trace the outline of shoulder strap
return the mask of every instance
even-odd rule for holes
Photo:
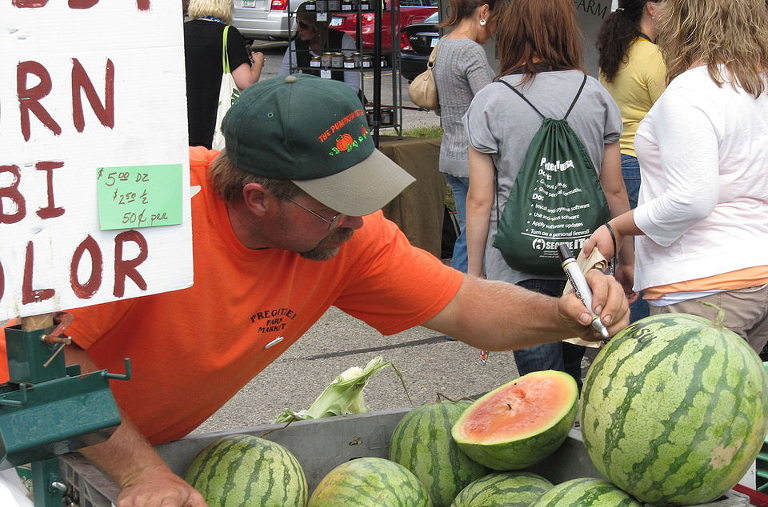
[[[500,79],[497,81],[505,85],[514,92],[522,99],[538,114],[543,118],[545,117],[524,95],[515,88],[508,83]],[[586,74],[584,74],[582,82],[576,94],[565,115],[561,120],[567,120],[568,117],[576,103],[585,85],[587,78]]]
[[[229,25],[225,25],[223,32],[222,41],[222,73],[230,73],[229,61],[228,60],[227,44]]]
[[[438,48],[439,46],[439,41],[434,47],[432,50],[428,59],[427,67],[429,68],[433,68],[436,60]]]
[[[586,74],[584,74],[583,79],[578,91],[564,117],[563,120],[567,120],[567,118],[575,105],[585,85],[587,78]]]

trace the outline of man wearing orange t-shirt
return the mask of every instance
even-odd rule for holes
[[[205,506],[201,496],[168,468],[151,446],[182,437],[197,427],[311,327],[333,305],[390,335],[420,324],[486,350],[508,350],[575,336],[596,339],[588,312],[573,294],[556,300],[509,284],[468,277],[446,266],[426,252],[411,246],[395,224],[386,220],[379,210],[414,180],[374,147],[358,97],[344,83],[300,75],[263,81],[247,89],[226,116],[223,127],[227,149],[220,154],[200,147],[190,148],[191,184],[199,189],[192,199],[195,285],[189,289],[103,304],[73,311],[75,319],[68,331],[77,346],[67,347],[67,362],[80,364],[85,372],[101,368],[120,372],[124,356],[133,359],[132,380],[111,385],[123,417],[122,423],[109,440],[81,451],[114,479],[121,488],[119,506]],[[594,271],[587,276],[594,293],[594,309],[613,334],[628,323],[627,303],[620,285],[610,278]]]

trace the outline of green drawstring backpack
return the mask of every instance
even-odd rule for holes
[[[579,98],[587,79],[586,75],[564,118],[559,120],[547,118],[516,89],[504,81],[498,81],[511,89],[542,117],[542,124],[529,145],[524,162],[517,176],[500,216],[497,204],[497,232],[493,244],[501,253],[507,264],[516,270],[531,274],[549,276],[562,274],[557,248],[557,244],[566,244],[577,256],[583,244],[596,228],[608,221],[610,217],[606,200],[593,164],[582,142],[567,122],[568,116]]]

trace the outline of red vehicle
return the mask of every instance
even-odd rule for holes
[[[419,23],[437,11],[438,7],[437,0],[399,0],[399,25],[398,29],[408,25]],[[357,13],[335,12],[329,15],[329,27],[343,31],[357,40]],[[362,42],[362,49],[374,49],[374,32],[375,14],[371,11],[360,14]],[[396,9],[398,0],[385,0],[385,10],[382,17],[382,49],[390,50],[392,46],[391,2],[395,2]],[[395,43],[399,44],[399,34]]]

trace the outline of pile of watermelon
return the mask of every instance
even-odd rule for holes
[[[691,505],[715,501],[736,484],[752,464],[768,432],[768,376],[757,354],[739,336],[708,320],[684,314],[669,314],[641,319],[617,335],[598,354],[587,375],[581,399],[581,426],[587,454],[602,477],[580,477],[556,485],[526,469],[555,453],[568,436],[580,407],[577,384],[569,375],[556,371],[534,372],[503,385],[475,401],[442,401],[418,407],[405,415],[392,434],[389,458],[361,458],[338,465],[321,481],[309,497],[302,467],[288,449],[257,437],[229,436],[200,453],[186,477],[204,496],[212,507],[238,505],[317,507],[334,506],[433,507],[543,507],[594,506]],[[252,472],[251,478],[236,476],[245,470]]]

